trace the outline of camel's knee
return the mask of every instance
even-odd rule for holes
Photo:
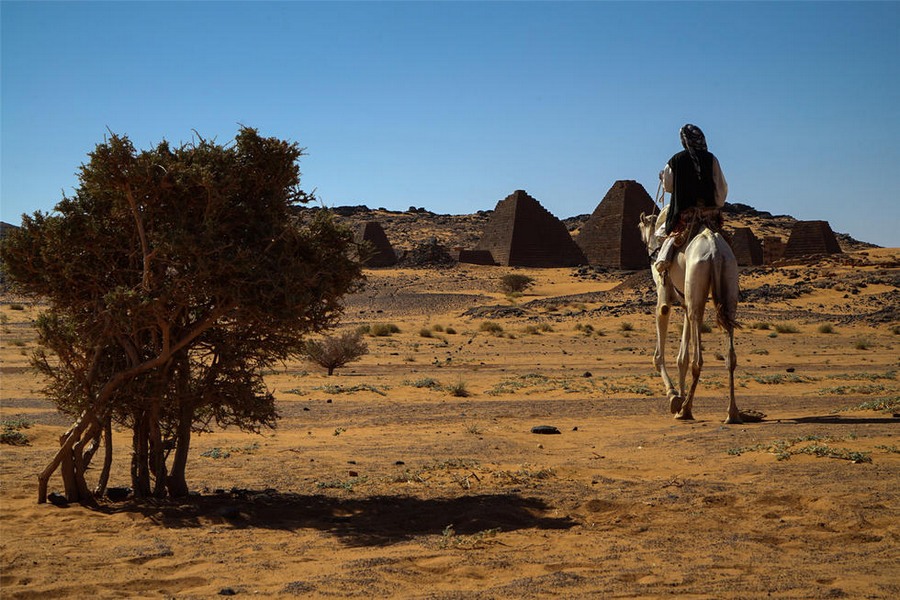
[[[663,317],[668,316],[670,312],[671,308],[669,304],[663,304],[658,307],[658,314]]]

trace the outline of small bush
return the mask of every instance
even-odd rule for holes
[[[370,326],[369,331],[369,335],[376,337],[387,337],[400,331],[399,327],[390,323],[375,323]]]
[[[420,337],[428,338],[432,338],[434,337],[432,329],[425,327],[423,327],[419,332]]]
[[[358,331],[351,331],[338,336],[328,336],[321,340],[308,340],[304,346],[304,353],[309,360],[327,369],[328,376],[332,375],[335,369],[357,360],[368,353],[368,348]]]
[[[621,322],[620,327],[621,331],[625,332],[629,332],[634,331],[634,327],[632,323],[630,322]]]
[[[443,326],[439,324],[436,324],[432,326],[432,330],[435,332],[444,332],[444,328]]]
[[[821,334],[834,334],[835,330],[831,324],[822,324],[817,327],[817,332]]]
[[[457,332],[454,328],[450,327],[447,327],[444,332],[449,335],[455,335]]]
[[[858,339],[854,344],[854,348],[858,350],[867,350],[871,348],[873,344],[870,340],[866,339]]]
[[[900,325],[895,325],[891,327],[890,331],[894,334],[896,335],[900,335]]]
[[[11,303],[9,306],[10,310],[21,311],[25,310],[25,306],[23,304],[19,303]]]
[[[455,397],[468,397],[472,394],[468,390],[465,383],[461,381],[457,383],[446,387],[446,389],[451,395]]]
[[[763,330],[767,330],[771,329],[771,324],[766,322],[756,322],[751,325],[750,328],[753,329]]]
[[[479,331],[484,332],[495,334],[499,334],[503,332],[503,328],[500,324],[490,321],[486,321],[481,323],[479,327]]]
[[[775,324],[775,332],[782,334],[792,334],[799,333],[799,329],[795,325],[791,324]]]
[[[500,284],[503,291],[508,294],[520,294],[530,287],[534,285],[535,281],[534,279],[528,276],[520,274],[507,274],[502,277]]]
[[[702,333],[711,333],[712,331],[712,327],[709,323],[705,322],[703,322],[700,327],[701,334]]]

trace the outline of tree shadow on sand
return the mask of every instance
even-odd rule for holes
[[[282,530],[313,529],[329,532],[351,546],[385,545],[406,541],[418,536],[440,534],[449,524],[457,534],[468,535],[492,529],[499,529],[506,532],[523,529],[568,529],[577,524],[570,517],[548,517],[551,508],[543,500],[511,494],[493,494],[427,499],[405,496],[378,496],[346,498],[278,492],[274,490],[233,490],[228,493],[190,497],[179,503],[147,501],[105,505],[101,510],[109,513],[136,512],[164,527],[208,527],[212,525],[224,525],[236,528],[253,528]]]

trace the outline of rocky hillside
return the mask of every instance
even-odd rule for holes
[[[435,241],[446,248],[460,247],[469,249],[473,248],[480,238],[483,229],[494,211],[479,211],[475,214],[459,215],[435,214],[423,208],[411,208],[404,212],[389,211],[381,209],[370,209],[365,206],[344,206],[331,209],[345,222],[352,226],[371,220],[379,221],[394,248],[399,251],[414,249]],[[774,216],[770,213],[757,210],[747,205],[725,203],[726,228],[748,227],[761,239],[766,236],[780,236],[786,243],[796,219],[787,215]],[[876,246],[835,231],[835,235],[844,251],[853,251]],[[585,214],[562,219],[574,236],[591,215]],[[321,210],[314,208],[303,211]]]

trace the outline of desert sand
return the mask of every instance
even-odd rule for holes
[[[742,269],[737,379],[739,407],[766,413],[762,422],[723,426],[727,405],[721,333],[704,333],[705,365],[691,422],[674,421],[653,364],[653,295],[648,273],[594,272],[582,269],[514,269],[537,280],[522,298],[506,298],[497,282],[511,268],[462,265],[447,268],[369,270],[366,289],[349,298],[342,328],[391,323],[401,332],[367,339],[371,353],[328,377],[320,367],[298,360],[268,375],[282,417],[276,429],[256,435],[227,430],[195,437],[187,474],[195,494],[181,502],[104,501],[99,510],[36,504],[36,475],[47,463],[69,421],[44,399],[27,359],[35,344],[30,322],[42,307],[3,298],[1,419],[28,437],[28,446],[0,445],[0,592],[3,598],[208,598],[228,595],[291,598],[377,597],[382,598],[900,598],[900,411],[898,395],[900,249],[873,249],[790,264]],[[128,486],[128,432],[120,431],[111,486]],[[674,364],[681,314],[676,310],[669,336],[669,361]],[[530,431],[543,424],[561,433],[541,436]]]

